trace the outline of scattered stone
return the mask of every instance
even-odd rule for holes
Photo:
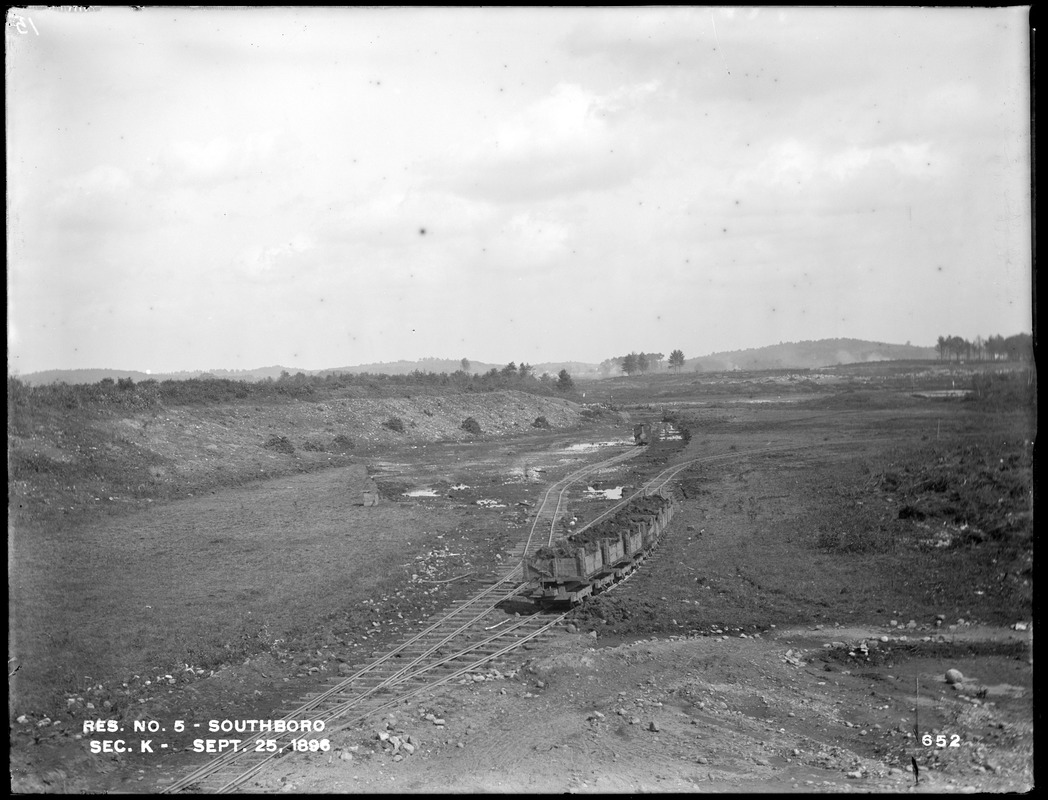
[[[850,779],[860,779],[864,776],[861,770],[854,770],[856,771],[846,773],[846,777]]]

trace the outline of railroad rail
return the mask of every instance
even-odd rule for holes
[[[324,720],[326,733],[334,733],[456,679],[550,632],[569,612],[509,616],[503,611],[495,612],[500,604],[518,595],[524,585],[521,561],[544,544],[552,544],[565,496],[573,484],[595,472],[618,464],[644,451],[632,445],[629,450],[605,460],[582,467],[547,487],[526,540],[512,552],[514,566],[472,597],[456,603],[436,621],[345,679],[333,679],[333,685],[311,696],[282,716],[282,720]],[[228,793],[236,790],[289,749],[297,734],[277,735],[278,752],[260,753],[252,750],[228,751],[162,790],[165,794],[189,789],[203,793]],[[849,442],[782,445],[696,457],[668,466],[634,492],[579,529],[579,533],[607,518],[636,498],[663,492],[681,472],[697,464],[736,460],[749,456],[853,443]],[[634,570],[604,591],[612,590],[636,574]]]
[[[617,465],[644,452],[629,444],[630,449],[602,461],[586,465],[550,485],[539,504],[526,541],[511,553],[513,567],[472,597],[455,603],[433,623],[346,678],[334,678],[331,686],[311,696],[279,717],[284,721],[299,720],[324,721],[324,736],[345,728],[464,675],[549,632],[566,614],[507,615],[504,611],[495,612],[499,605],[517,595],[523,586],[522,556],[553,540],[565,497],[572,484],[593,473]],[[163,789],[162,794],[186,790],[214,794],[233,792],[273,760],[292,750],[300,732],[265,735],[275,743],[276,751],[259,752],[250,748],[225,752]]]

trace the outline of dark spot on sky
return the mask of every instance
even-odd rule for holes
[[[725,227],[726,228],[722,228],[722,232],[727,232],[727,228]]]
[[[428,233],[427,232],[426,228],[423,227],[419,229],[419,234],[423,236],[424,236]]]

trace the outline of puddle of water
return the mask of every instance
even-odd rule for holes
[[[626,445],[632,445],[634,441],[623,439],[621,440],[587,443],[577,443],[568,446],[565,450],[569,452],[592,451],[604,447]]]
[[[419,489],[405,492],[403,496],[412,497],[436,497],[440,496],[436,489]]]
[[[591,487],[587,487],[586,494],[595,497],[603,497],[603,499],[614,500],[621,500],[624,487],[619,486],[611,489],[598,490]]]

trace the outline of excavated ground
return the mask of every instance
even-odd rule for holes
[[[693,433],[685,455],[651,455],[599,476],[573,494],[564,526],[593,518],[611,503],[599,492],[634,486],[675,457],[707,458],[682,476],[683,499],[657,554],[624,585],[582,607],[552,640],[383,716],[332,736],[329,752],[285,755],[247,784],[249,790],[313,793],[359,792],[896,791],[1027,791],[1033,786],[1032,573],[1029,469],[1033,436],[1025,416],[989,418],[962,404],[884,397],[852,407],[803,401],[765,405],[718,396],[716,405],[677,404]],[[600,442],[629,440],[629,426],[619,423],[585,433],[563,431],[521,439],[399,448],[373,461],[389,516],[391,556],[379,557],[367,518],[342,509],[337,558],[345,580],[323,579],[331,615],[306,618],[266,651],[173,685],[75,696],[65,715],[42,726],[39,715],[13,725],[12,777],[19,791],[158,790],[205,759],[174,738],[177,750],[151,756],[92,755],[78,729],[85,717],[229,719],[264,718],[314,685],[316,679],[394,643],[456,597],[471,593],[473,577],[495,570],[529,526],[529,514],[548,483],[579,466],[581,451],[598,461]],[[299,519],[280,521],[274,530],[319,530],[326,544],[295,567],[308,574],[336,540],[334,530],[310,528],[309,509],[329,503],[338,481],[335,470],[217,492],[202,507],[181,499],[134,520],[138,530],[258,502],[281,492],[299,502]],[[990,512],[961,507],[951,488],[986,487]],[[239,540],[235,513],[224,535]],[[951,668],[964,676],[954,685],[944,678]],[[98,534],[120,532],[103,520]]]

